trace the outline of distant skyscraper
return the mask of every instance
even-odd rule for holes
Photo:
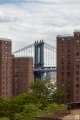
[[[0,39],[0,96],[5,97],[3,98],[8,98],[9,99],[12,95],[12,54],[11,56],[12,52],[11,54],[12,49],[11,46],[12,43],[10,39]]]
[[[62,89],[66,94],[65,100],[64,98],[62,101],[64,103],[72,102],[76,102],[80,101],[80,31],[75,30],[74,33],[74,35],[58,35],[57,38],[57,76],[58,88]]]

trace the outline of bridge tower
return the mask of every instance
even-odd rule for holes
[[[34,59],[35,57],[34,62],[34,68],[37,69],[43,69],[44,67],[44,44],[43,40],[41,41],[40,39],[40,42],[36,41],[35,40],[34,49],[35,47],[34,51],[35,49],[34,55]],[[37,71],[35,72],[34,73],[34,77],[35,79],[38,78],[42,79],[43,81],[44,77],[44,72]]]

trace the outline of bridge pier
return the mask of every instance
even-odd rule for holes
[[[34,72],[34,79],[35,81],[37,77],[38,78],[42,80],[44,80],[44,73],[46,72]]]

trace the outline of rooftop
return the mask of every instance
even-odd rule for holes
[[[74,35],[72,34],[66,34],[62,35],[57,35],[57,37],[74,37]]]
[[[11,41],[11,39],[5,38],[0,38],[1,42],[2,40],[5,41]]]

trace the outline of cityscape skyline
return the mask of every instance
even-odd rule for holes
[[[77,1],[77,2],[74,0],[68,1],[70,0],[55,0],[57,1],[49,0],[50,1],[46,0],[13,0],[1,0],[0,3],[0,28],[1,26],[0,38],[10,38],[13,42],[13,46],[12,50],[14,51],[21,48],[22,47],[27,46],[32,43],[34,43],[35,40],[39,40],[42,39],[47,43],[51,45],[56,46],[56,35],[65,33],[64,34],[68,33],[72,34],[73,30],[75,29],[79,29],[80,27],[79,20],[79,16],[80,6],[79,8],[80,1],[78,0]]]

